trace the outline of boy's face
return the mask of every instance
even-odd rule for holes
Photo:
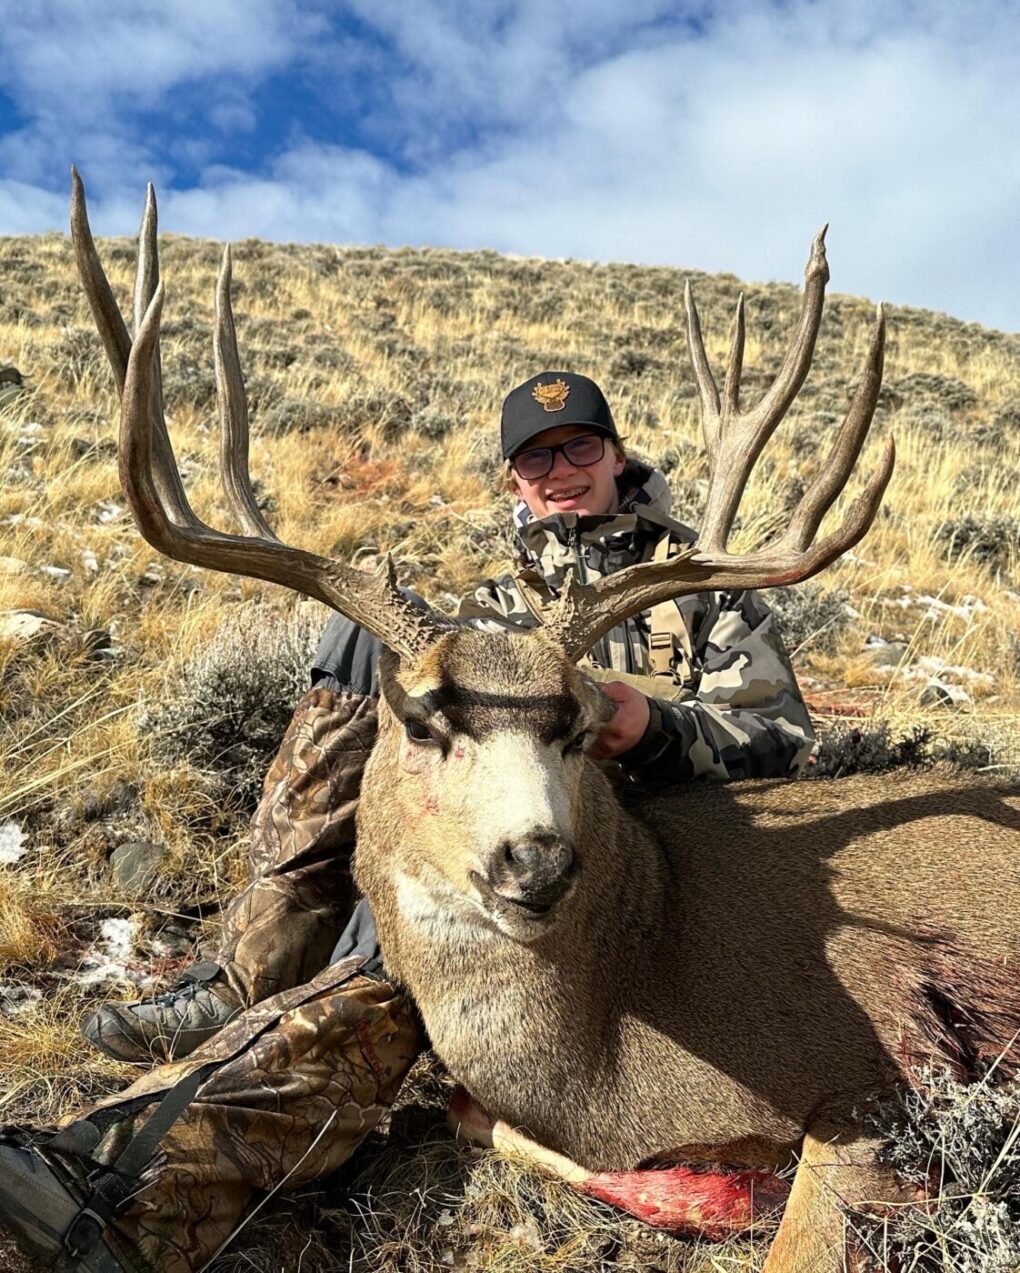
[[[538,448],[558,446],[572,438],[591,435],[593,431],[582,423],[550,428],[535,436],[512,459],[515,492],[526,504],[535,518],[569,512],[585,515],[603,515],[617,512],[618,496],[615,478],[622,473],[625,462],[617,453],[612,439],[606,437],[602,458],[593,463],[580,466],[571,462],[563,451],[554,452],[552,469],[544,476],[532,479],[522,477],[515,466],[519,457]]]

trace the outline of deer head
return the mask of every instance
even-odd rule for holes
[[[380,663],[380,732],[365,783],[380,784],[387,798],[363,801],[362,812],[373,820],[372,851],[386,854],[385,870],[398,878],[403,904],[432,910],[439,899],[469,927],[492,925],[520,942],[546,934],[559,917],[582,868],[587,868],[582,849],[592,812],[600,803],[591,782],[605,786],[603,775],[584,760],[584,751],[613,707],[544,634],[485,633],[467,628],[441,636],[420,659],[408,661],[386,653]]]
[[[386,815],[402,826],[414,824],[415,862],[408,886],[443,892],[468,919],[489,922],[520,940],[529,940],[553,922],[580,871],[580,827],[602,803],[603,777],[583,756],[585,742],[612,713],[610,703],[574,665],[615,624],[666,599],[714,589],[731,590],[793,583],[812,576],[860,540],[873,520],[892,471],[895,450],[890,439],[880,464],[840,526],[816,544],[814,536],[856,463],[873,415],[883,371],[884,319],[880,308],[862,377],[826,460],[777,541],[756,553],[729,554],[725,545],[752,466],[799,390],[810,366],[828,277],[823,230],[813,242],[798,332],[776,380],[758,404],[742,412],[739,391],[744,342],[743,298],[738,303],[722,395],[712,377],[689,285],[686,292],[689,347],[701,400],[711,482],[698,544],[664,561],[639,564],[584,585],[572,578],[544,616],[544,627],[530,633],[486,633],[457,627],[449,618],[418,607],[398,590],[389,561],[373,575],[279,541],[265,522],[253,496],[248,471],[248,418],[230,301],[231,256],[226,248],[217,288],[214,351],[221,434],[221,473],[226,500],[242,534],[221,533],[204,524],[192,511],[178,474],[162,409],[159,334],[164,297],[156,245],[156,207],[151,185],[141,226],[132,340],[103,271],[90,232],[81,180],[72,178],[72,234],[79,270],[121,394],[120,474],[137,525],[148,543],[175,560],[274,582],[324,602],[376,635],[390,652],[382,662],[379,754],[387,764]]]

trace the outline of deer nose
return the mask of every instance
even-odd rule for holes
[[[497,855],[491,882],[494,889],[502,896],[525,905],[551,906],[566,893],[576,871],[572,847],[555,832],[536,831],[528,835],[503,842]]]

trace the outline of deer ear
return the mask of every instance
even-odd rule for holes
[[[406,697],[406,692],[400,682],[399,677],[401,662],[399,656],[387,647],[383,647],[380,652],[378,666],[378,677],[381,698],[393,714],[399,718],[403,701]]]
[[[615,705],[601,689],[598,681],[587,674],[587,669],[578,668],[581,691],[584,697],[583,701],[594,723],[601,725],[607,723],[615,713]],[[606,675],[607,680],[612,678]]]

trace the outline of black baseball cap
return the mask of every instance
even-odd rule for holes
[[[594,431],[615,439],[619,437],[609,406],[600,388],[587,376],[563,371],[547,371],[538,374],[512,390],[504,400],[501,419],[501,444],[504,459],[509,459],[525,446],[532,438],[548,429],[564,424],[584,424]]]

